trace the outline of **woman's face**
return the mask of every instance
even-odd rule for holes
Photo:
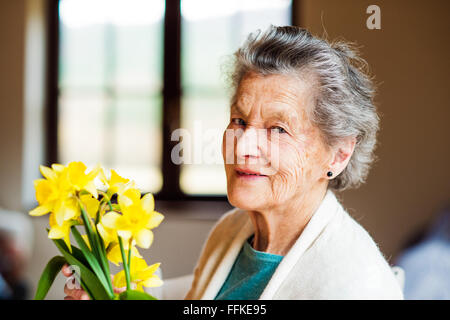
[[[331,156],[329,149],[324,142],[319,129],[309,121],[308,112],[314,106],[314,81],[283,75],[264,76],[254,73],[248,73],[242,80],[238,88],[235,101],[231,107],[229,124],[224,134],[222,149],[226,169],[228,199],[233,206],[247,210],[261,210],[279,207],[319,186],[327,184],[326,174]]]

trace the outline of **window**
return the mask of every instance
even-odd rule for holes
[[[134,178],[140,187],[147,191],[156,192],[162,187],[161,159],[162,79],[162,44],[164,5],[163,0],[130,0],[122,1],[100,0],[60,0],[59,86],[58,141],[58,160],[63,163],[75,160],[80,160],[91,165],[99,162],[106,167],[115,168],[120,174]]]
[[[239,46],[250,32],[267,28],[270,24],[286,25],[291,23],[292,4],[290,0],[229,0],[225,1],[197,0],[167,1],[159,0],[59,0],[52,7],[53,24],[50,22],[49,81],[49,110],[48,161],[65,163],[78,159],[90,165],[99,163],[108,168],[114,168],[121,174],[134,179],[143,190],[156,193],[163,198],[180,198],[217,195],[222,198],[227,192],[220,150],[222,133],[228,122],[228,97],[220,67]],[[192,149],[202,155],[193,163],[179,166],[169,162],[170,150],[177,142],[170,142],[171,132],[177,126],[187,129],[192,135]]]

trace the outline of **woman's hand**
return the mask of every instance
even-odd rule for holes
[[[66,295],[63,300],[88,300],[90,299],[88,294],[80,287],[79,289],[75,288],[72,288],[68,286],[68,282],[66,280],[66,283],[64,287],[64,292]],[[69,278],[73,275],[72,271],[69,266],[66,264],[62,267],[62,273],[65,277]],[[126,286],[121,288],[114,288],[114,293],[120,294],[122,292],[126,290]],[[113,276],[111,274],[111,280]],[[75,282],[75,279],[71,280]]]

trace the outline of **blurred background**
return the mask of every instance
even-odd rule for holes
[[[450,200],[449,140],[450,136],[449,41],[450,23],[447,16],[450,8],[448,1],[405,1],[238,0],[0,0],[0,298],[32,298],[40,275],[48,260],[58,252],[46,235],[47,217],[29,219],[27,211],[35,207],[33,180],[39,178],[39,165],[57,162],[82,161],[89,165],[98,163],[136,181],[142,191],[155,193],[157,209],[167,218],[155,232],[155,242],[145,255],[152,262],[161,261],[164,279],[191,273],[209,231],[220,216],[231,208],[226,199],[225,177],[220,154],[221,137],[194,136],[191,142],[195,147],[211,153],[217,164],[176,165],[170,161],[170,151],[177,142],[170,139],[172,130],[182,127],[190,130],[225,129],[227,124],[228,94],[225,80],[227,61],[250,32],[273,25],[298,25],[329,39],[343,38],[357,43],[379,86],[376,101],[381,117],[381,128],[376,162],[365,186],[338,194],[345,207],[371,234],[390,263],[401,265],[406,271],[407,298],[450,299],[450,225],[448,215]],[[380,8],[381,29],[367,29],[367,7],[374,4]],[[63,299],[64,278],[59,275],[47,298]]]

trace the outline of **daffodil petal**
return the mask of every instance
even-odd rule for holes
[[[59,205],[57,209],[55,210],[54,215],[55,220],[57,224],[57,225],[62,226],[62,225],[64,221],[65,214],[65,210],[64,206]]]
[[[124,270],[122,270],[113,277],[113,283],[114,287],[119,288],[125,287],[126,285],[125,273]]]
[[[126,183],[130,180],[125,178],[124,178],[119,175],[115,170],[111,169],[111,174],[110,185],[112,186],[116,184],[117,183]]]
[[[137,291],[144,292],[144,289],[142,284],[140,283],[136,285],[136,289],[135,290]]]
[[[151,277],[142,282],[142,285],[146,287],[158,287],[162,285],[163,285],[163,281],[156,275],[152,275]]]
[[[141,194],[139,190],[134,188],[129,188],[131,189],[126,189],[124,192],[119,194],[118,201],[121,206],[127,207],[132,205],[140,200]]]
[[[118,235],[126,242],[131,238],[132,234],[132,232],[127,230],[117,230]],[[124,246],[126,250],[128,245],[125,242],[124,245]]]
[[[105,228],[103,224],[99,223],[97,225],[97,229],[100,235],[104,242],[105,247],[106,247],[112,242],[116,241],[117,239],[116,233],[115,230],[107,228]]]
[[[131,265],[131,272],[133,275],[134,279],[143,280],[144,278],[140,275],[141,271],[146,269],[148,267],[146,262],[145,259],[132,256],[131,262],[130,267]]]
[[[142,197],[141,202],[142,207],[145,212],[150,213],[154,211],[154,198],[152,194],[151,193],[147,193]]]
[[[48,234],[48,238],[53,239],[60,239],[64,237],[66,235],[62,227],[58,226],[55,226],[51,228]]]
[[[142,279],[146,279],[153,275],[158,268],[159,268],[160,264],[161,263],[156,263],[152,265],[144,268],[144,269],[139,272],[139,277]]]
[[[147,270],[152,273],[153,273],[160,267],[161,263],[156,263],[154,264],[149,266],[148,269],[145,270]]]
[[[121,247],[117,244],[116,244],[108,251],[107,256],[108,260],[118,266],[119,264],[122,260],[120,248]]]
[[[163,221],[164,217],[161,213],[154,211],[151,213],[151,217],[148,222],[146,226],[147,228],[152,229],[158,227],[162,221]]]
[[[66,221],[70,219],[73,219],[78,216],[79,212],[78,207],[76,204],[76,202],[68,201],[63,205],[64,215],[64,221]]]
[[[46,179],[51,180],[55,180],[57,177],[57,175],[51,168],[44,166],[41,165],[40,167],[40,171],[41,173]]]
[[[98,198],[98,192],[96,187],[94,181],[89,181],[91,182],[88,182],[84,188],[84,189],[90,193],[91,193],[94,198]]]
[[[149,248],[153,241],[153,232],[147,229],[142,229],[135,235],[135,239],[138,246],[142,248]]]
[[[109,186],[108,180],[106,176],[105,169],[103,168],[101,168],[99,172],[98,176],[100,180],[105,186]]]
[[[107,213],[102,217],[101,222],[105,227],[113,229],[116,228],[117,220],[122,216],[118,213],[112,211]]]
[[[34,216],[41,216],[46,214],[50,212],[50,209],[48,207],[44,206],[39,206],[34,209],[30,211],[29,210],[29,215]]]
[[[79,198],[81,198],[81,202],[85,205],[87,213],[93,218],[95,219],[99,208],[99,201],[91,196],[92,195],[83,195]]]
[[[136,247],[133,246],[131,250],[132,250],[131,252],[132,256],[139,258],[143,258]]]
[[[87,174],[88,178],[88,179],[92,179],[92,180],[96,178],[100,173],[102,170],[101,166],[99,165],[101,164],[98,164]]]
[[[52,164],[52,168],[54,171],[55,172],[59,173],[63,171],[64,171],[65,167],[64,165],[58,164]]]

